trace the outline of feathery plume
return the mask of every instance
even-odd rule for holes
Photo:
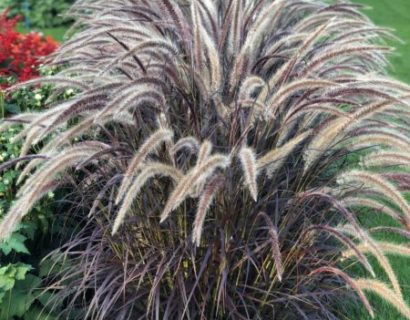
[[[211,155],[213,146],[212,147],[212,143],[208,140],[204,140],[201,145],[198,152],[196,164],[197,166],[201,164]],[[191,196],[194,197],[198,197],[201,191],[204,187],[204,185],[206,181],[202,181],[204,182],[198,184],[192,189]]]
[[[383,252],[385,254],[397,255],[406,257],[410,257],[410,248],[405,246],[406,245],[400,245],[381,241],[377,241],[377,245]],[[366,245],[362,243],[357,245],[357,249],[361,252],[365,253],[367,252],[371,252],[371,248],[370,248]],[[349,250],[346,250],[341,254],[345,257],[349,257],[356,253],[352,252],[352,249],[351,249],[347,249]]]
[[[271,236],[271,243],[272,253],[274,258],[276,270],[279,282],[283,281],[282,280],[283,274],[284,272],[282,262],[282,255],[280,249],[279,239],[277,230],[275,226],[273,224],[270,218],[266,213],[262,212],[261,212],[257,215],[261,217],[262,217],[266,223],[268,227],[270,238]]]
[[[365,207],[373,209],[378,212],[383,213],[389,216],[395,220],[397,221],[401,221],[401,218],[400,213],[397,212],[388,206],[377,201],[378,200],[368,198],[354,197],[347,197],[342,200],[343,204],[347,207]]]
[[[197,161],[197,165],[202,164],[210,155],[212,151],[212,143],[208,140],[206,140],[202,142],[199,149]]]
[[[380,175],[376,173],[372,173],[358,170],[351,170],[353,171],[346,172],[339,177],[339,183],[343,184],[347,184],[350,182],[356,182],[363,183],[365,187],[369,187],[373,190],[385,196],[394,201],[408,218],[410,217],[410,206],[402,195],[397,189],[394,185],[385,179]]]
[[[209,157],[201,164],[199,164],[189,171],[185,176],[179,183],[169,197],[167,202],[161,215],[161,223],[165,221],[168,217],[171,212],[176,209],[179,205],[185,198],[190,191],[194,187],[208,177],[218,168],[225,169],[229,164],[229,157],[221,155],[214,155]]]
[[[121,201],[125,194],[125,190],[127,190],[131,183],[132,179],[139,167],[149,154],[155,151],[159,146],[163,142],[167,140],[171,140],[173,136],[173,132],[168,129],[159,129],[148,138],[142,145],[134,157],[130,162],[126,171],[124,175],[123,181],[121,185],[117,194],[116,203],[117,204]]]
[[[232,3],[231,9],[228,13],[232,23],[229,28],[225,28],[228,32],[227,43],[227,50],[228,54],[234,54],[239,51],[241,38],[242,38],[241,29],[241,18],[243,18],[243,1],[236,1]]]
[[[298,145],[311,134],[311,130],[298,135],[289,141],[284,145],[278,148],[274,149],[270,151],[266,154],[258,159],[256,164],[259,171],[264,168],[268,168],[272,173],[282,165],[288,155],[292,152],[294,148]]]
[[[130,185],[126,193],[123,198],[122,204],[119,210],[114,222],[112,232],[112,236],[116,233],[123,222],[126,214],[131,206],[134,200],[138,195],[141,189],[146,182],[151,178],[157,175],[166,176],[171,178],[177,183],[182,179],[183,175],[179,170],[171,166],[160,163],[147,163],[144,167],[140,173]]]
[[[219,90],[221,79],[221,70],[218,51],[217,51],[215,42],[213,41],[204,27],[203,22],[200,16],[197,1],[191,1],[191,14],[193,23],[194,45],[193,51],[195,64],[199,69],[199,74],[206,75],[203,71],[207,65],[209,70],[207,78],[204,82],[208,83],[207,88],[208,92]]]
[[[330,81],[324,80],[305,79],[301,79],[290,83],[282,87],[271,97],[267,103],[269,106],[270,112],[275,112],[279,106],[283,106],[285,100],[289,98],[291,95],[300,90],[306,90],[319,89],[329,87],[334,87],[335,83]]]
[[[350,119],[342,118],[337,118],[329,124],[314,137],[306,148],[304,155],[305,163],[305,172],[309,169],[314,162],[327,150],[330,145],[336,143],[336,138],[351,121]]]
[[[231,75],[230,76],[231,82],[231,86],[235,87],[241,77],[241,69],[242,71],[246,60],[249,59],[250,53],[257,48],[258,48],[265,34],[274,27],[275,24],[280,16],[281,8],[286,5],[284,0],[280,0],[274,2],[267,6],[257,13],[256,17],[245,37],[243,46],[240,51],[235,60]],[[272,28],[267,28],[269,24]]]
[[[203,227],[205,220],[206,214],[218,190],[223,186],[224,180],[222,176],[217,176],[211,179],[211,180],[205,188],[201,197],[198,204],[198,208],[196,213],[194,222],[193,226],[192,237],[193,243],[199,247],[202,234]]]
[[[364,157],[361,162],[362,166],[367,167],[383,166],[396,165],[402,165],[410,167],[410,153],[401,152],[387,151],[380,151],[378,152],[372,153]]]
[[[363,134],[359,136],[355,137],[349,141],[346,142],[346,145],[351,149],[356,149],[356,150],[368,147],[374,146],[378,146],[384,145],[396,149],[403,149],[405,150],[410,148],[410,144],[406,138],[402,137],[402,135],[395,133],[382,132],[380,133],[373,133],[369,132],[368,134]]]
[[[298,62],[303,56],[313,45],[318,38],[323,35],[327,28],[331,25],[332,21],[330,23],[320,26],[309,36],[306,39],[300,46],[296,52],[287,63],[284,64],[271,78],[269,82],[269,87],[272,87],[278,84],[282,84],[284,80],[286,80],[293,69]]]
[[[239,152],[239,157],[241,162],[242,168],[244,175],[246,184],[254,201],[256,202],[258,193],[257,188],[257,173],[256,156],[253,150],[249,147],[243,146]]]
[[[350,248],[349,251],[352,253],[348,256],[356,256],[357,258],[364,267],[368,270],[370,274],[374,277],[376,276],[374,271],[371,265],[361,249],[361,247],[355,244],[351,239],[344,235],[336,229],[329,226],[322,226],[316,225],[318,226],[313,226],[308,229],[309,230],[311,229],[316,230],[323,231],[327,232],[331,234],[341,242]],[[347,257],[346,252],[345,250],[342,254]]]
[[[100,151],[102,148],[102,146],[75,146],[59,154],[52,157],[44,163],[41,170],[38,171],[28,179],[24,185],[18,190],[17,196],[19,197],[26,193],[33,192],[37,190],[42,190],[41,186],[48,184],[59,173],[65,170],[70,167],[74,167],[74,166],[88,158],[91,154]]]
[[[39,200],[47,193],[54,190],[58,185],[53,181],[50,182],[43,185],[39,188],[31,191],[26,194],[15,202],[8,212],[3,218],[0,222],[0,243],[4,240],[8,239],[12,234],[15,230],[23,218],[28,212],[35,204]]]
[[[369,252],[375,256],[378,262],[383,269],[386,273],[393,287],[396,294],[402,298],[402,292],[396,275],[389,261],[386,257],[382,249],[379,245],[377,241],[372,238],[362,229],[362,232],[365,236],[365,242],[362,242],[362,245],[367,249],[363,252]],[[336,228],[344,232],[350,233],[350,236],[357,237],[355,228],[350,225],[344,225],[344,226]]]
[[[388,52],[392,50],[392,49],[388,47],[372,45],[359,45],[355,46],[347,46],[341,50],[339,47],[332,50],[329,50],[323,54],[310,61],[304,69],[302,76],[306,76],[312,73],[319,67],[330,60],[335,58],[339,58],[346,56],[351,56],[355,54],[360,54],[368,52],[383,52],[381,51]]]
[[[35,159],[43,159],[45,160],[49,158],[49,157],[40,154],[38,155],[30,155],[13,159],[10,160],[0,165],[0,173],[8,169],[21,162],[29,160],[29,161]]]
[[[189,136],[189,137],[182,138],[176,142],[172,148],[171,153],[173,155],[174,155],[184,148],[188,148],[192,154],[193,153],[198,152],[199,148],[199,144],[198,140],[194,137],[193,136]]]
[[[380,226],[382,227],[375,227],[370,229],[369,231],[372,232],[382,232],[395,233],[404,237],[408,239],[410,239],[410,231],[404,230],[400,228],[394,227],[386,227]]]
[[[362,290],[362,286],[358,285],[355,280],[351,278],[351,277],[341,270],[333,267],[321,267],[311,272],[311,276],[312,275],[325,272],[332,273],[336,275],[341,277],[351,288],[355,290],[363,304],[366,308],[373,319],[375,317],[374,312],[370,304],[363,291]]]
[[[51,76],[49,77],[43,77],[16,84],[7,89],[8,92],[11,92],[23,87],[30,86],[32,86],[42,84],[64,85],[67,87],[74,88],[85,91],[90,89],[90,86],[81,81],[66,77]]]
[[[361,289],[361,290],[365,290],[373,292],[377,294],[385,300],[391,303],[401,314],[410,319],[410,308],[404,303],[403,299],[394,292],[385,284],[377,280],[366,279],[360,278],[362,279],[357,279],[353,280],[357,287]]]

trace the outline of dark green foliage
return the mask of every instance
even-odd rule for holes
[[[25,320],[54,320],[52,308],[56,303],[50,304],[50,294],[43,294],[42,279],[48,276],[52,268],[50,264],[41,261],[53,248],[57,247],[63,231],[69,232],[70,228],[68,224],[62,225],[64,219],[56,220],[54,215],[55,205],[54,193],[50,192],[47,197],[38,203],[10,237],[0,244],[0,320],[20,319]],[[33,90],[19,90],[13,93],[9,98],[4,101],[6,115],[14,114],[24,111],[40,111],[45,101],[50,96],[51,86],[43,86]],[[3,217],[16,197],[16,182],[21,171],[14,166],[0,173],[0,217]],[[13,143],[12,140],[22,129],[21,125],[16,125],[0,134],[0,166],[6,162],[18,157],[21,150],[21,143]]]
[[[47,28],[70,24],[70,19],[64,18],[63,14],[67,11],[74,1],[75,0],[6,0],[2,0],[0,4],[0,11],[1,11],[10,7],[12,15],[22,15],[26,20],[27,18],[32,27],[39,28]]]

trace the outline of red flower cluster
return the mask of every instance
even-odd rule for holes
[[[57,47],[58,43],[50,37],[44,37],[39,34],[34,32],[27,34],[21,34],[15,30],[16,25],[20,19],[19,17],[9,19],[7,16],[9,11],[6,11],[0,15],[0,80],[5,78],[12,77],[17,81],[26,81],[39,75],[37,69],[41,57],[43,57],[53,52]],[[6,87],[7,85],[4,81],[0,81],[0,88]]]

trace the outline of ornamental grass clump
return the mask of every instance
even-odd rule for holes
[[[26,127],[19,138],[25,141],[21,160],[26,160],[18,199],[0,224],[0,237],[6,239],[31,207],[50,190],[69,184],[73,191],[68,197],[71,210],[83,220],[83,229],[55,254],[55,258],[70,262],[50,281],[56,300],[65,302],[61,317],[86,319],[334,319],[341,316],[336,303],[346,296],[359,298],[372,316],[377,314],[365,296],[369,290],[389,302],[404,316],[410,318],[410,310],[389,259],[390,254],[409,257],[410,205],[403,193],[409,190],[409,109],[410,87],[386,76],[387,55],[393,50],[384,44],[384,39],[394,37],[388,30],[374,26],[354,4],[305,0],[213,0],[141,0],[93,1],[83,0],[76,3],[68,13],[76,19],[73,36],[50,58],[50,64],[65,66],[58,75],[27,82],[25,86],[49,83],[54,85],[56,94],[72,88],[77,92],[74,98],[51,106],[44,112],[19,115],[2,123],[2,129],[17,121]],[[402,245],[378,242],[360,221],[363,208],[375,215],[385,215],[388,223],[380,229],[403,237]],[[362,265],[364,277],[356,278],[347,266],[353,264]],[[37,146],[39,157],[27,158],[31,146]]]

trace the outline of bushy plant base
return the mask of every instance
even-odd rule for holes
[[[409,87],[384,75],[389,47],[383,45],[383,38],[392,36],[387,30],[375,27],[353,4],[316,1],[226,0],[84,1],[75,4],[70,13],[77,18],[76,33],[53,57],[52,64],[66,66],[58,75],[31,81],[24,84],[53,83],[57,94],[71,88],[77,91],[76,97],[40,113],[22,114],[2,123],[3,130],[14,121],[25,123],[25,130],[16,138],[24,141],[20,160],[28,161],[21,177],[28,176],[18,194],[19,198],[0,224],[0,237],[6,239],[30,208],[45,194],[61,185],[72,185],[72,210],[87,218],[82,231],[54,255],[57,261],[70,260],[50,286],[56,300],[65,302],[61,317],[85,319],[333,319],[339,316],[336,306],[347,297],[357,297],[373,317],[375,312],[366,297],[366,292],[373,292],[392,305],[405,317],[410,318],[410,311],[388,257],[393,254],[409,258],[410,250],[407,245],[378,241],[372,234],[382,231],[397,235],[407,241],[410,236],[410,206],[404,195],[410,186]],[[367,228],[359,218],[365,207],[374,214],[389,216],[397,225]],[[364,272],[361,278],[352,276],[346,268],[354,263]],[[37,156],[28,156],[30,147],[39,144],[42,149]]]

